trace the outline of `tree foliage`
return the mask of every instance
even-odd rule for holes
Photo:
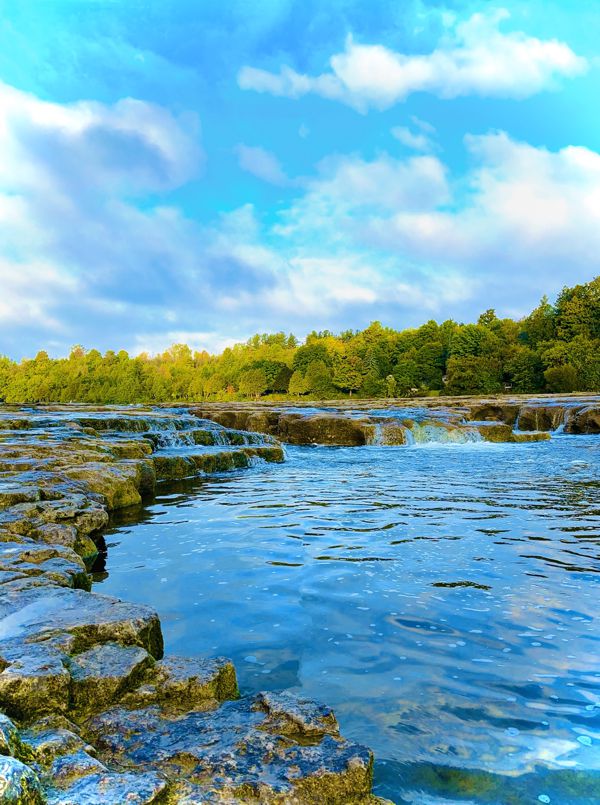
[[[448,319],[440,324],[430,320],[417,329],[396,330],[375,321],[362,331],[348,330],[336,335],[327,330],[310,333],[303,344],[285,333],[259,334],[214,356],[178,343],[156,357],[143,354],[132,358],[125,352],[87,350],[77,344],[66,358],[52,359],[44,350],[18,363],[0,355],[0,399],[9,402],[53,402],[118,403],[229,400],[267,396],[318,399],[357,394],[364,397],[386,397],[441,393],[463,394],[494,393],[507,389],[522,393],[537,392],[600,391],[600,277],[585,284],[563,289],[554,305],[544,296],[537,308],[520,321],[500,319],[492,308],[483,312],[476,323],[461,324]]]

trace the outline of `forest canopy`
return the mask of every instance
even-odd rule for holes
[[[373,321],[364,331],[311,332],[302,344],[292,335],[281,333],[257,335],[215,356],[178,343],[157,356],[143,354],[131,358],[126,351],[100,353],[76,345],[67,358],[51,359],[45,351],[19,362],[0,356],[0,400],[10,403],[41,402],[129,403],[253,399],[270,395],[274,399],[323,399],[354,395],[365,397],[398,397],[444,393],[456,395],[470,394],[593,391],[600,391],[600,276],[589,283],[563,289],[553,305],[545,296],[529,315],[518,321],[497,317],[493,308],[483,312],[476,323],[461,324],[449,319],[440,324],[430,320],[417,329],[396,330]]]

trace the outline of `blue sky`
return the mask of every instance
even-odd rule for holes
[[[600,17],[596,0],[489,2],[271,0],[219,3],[196,0],[3,0],[0,27],[0,352],[18,358],[46,348],[53,356],[67,353],[71,345],[156,352],[177,341],[214,351],[257,332],[359,328],[376,319],[398,328],[418,325],[430,318],[469,321],[490,306],[503,315],[520,316],[566,284],[586,281],[600,273],[600,114],[598,110]]]

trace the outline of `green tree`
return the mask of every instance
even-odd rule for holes
[[[544,375],[548,391],[553,392],[557,392],[568,393],[576,390],[578,385],[578,378],[576,369],[572,366],[568,364],[551,367],[544,372]]]
[[[245,396],[252,396],[256,399],[264,393],[268,387],[268,382],[266,374],[263,369],[251,369],[244,372],[240,375],[239,386],[240,392]]]
[[[306,394],[308,390],[304,376],[299,370],[295,370],[292,375],[289,382],[289,386],[288,390],[290,395],[298,396]]]

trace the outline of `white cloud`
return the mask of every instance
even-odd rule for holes
[[[415,92],[428,92],[443,98],[453,98],[465,95],[511,98],[524,98],[556,86],[558,77],[575,77],[587,69],[587,61],[576,55],[568,45],[555,39],[543,40],[518,32],[501,32],[499,25],[510,16],[505,10],[499,10],[489,13],[477,13],[464,22],[456,23],[453,32],[441,41],[436,49],[425,55],[409,55],[391,50],[383,45],[364,45],[356,43],[349,35],[344,52],[330,56],[330,71],[317,76],[301,74],[284,65],[278,74],[248,66],[243,67],[237,78],[240,88],[295,98],[311,93],[343,102],[363,112],[370,108],[387,109]]]
[[[110,106],[88,102],[66,105],[50,103],[0,83],[0,288],[0,352],[19,355],[52,344],[64,351],[71,343],[80,342],[108,348],[134,342],[134,334],[153,331],[213,332],[223,296],[260,288],[272,281],[271,268],[263,266],[249,215],[225,216],[214,231],[187,218],[176,206],[156,202],[156,194],[164,193],[196,176],[202,160],[197,122],[190,116],[178,120],[161,107],[129,99]],[[176,327],[167,313],[177,310]],[[229,244],[224,237],[234,229],[234,239]],[[133,202],[139,195],[144,206]]]
[[[236,149],[240,167],[245,171],[252,174],[262,180],[271,184],[282,186],[288,184],[288,179],[275,155],[261,147],[253,147],[243,144],[239,144]]]
[[[349,282],[359,298],[362,287],[375,292],[362,302],[374,311],[398,310],[419,322],[428,310],[442,315],[472,318],[476,311],[492,304],[509,314],[523,314],[535,304],[543,293],[556,294],[564,284],[587,281],[600,271],[600,154],[588,149],[570,146],[555,152],[511,140],[504,132],[465,138],[472,164],[464,175],[453,177],[438,158],[426,156],[395,160],[385,154],[370,162],[352,156],[326,161],[301,196],[283,214],[277,232],[294,255],[291,261],[294,271],[299,267],[305,296],[310,288],[318,307],[328,303],[333,311],[335,292],[328,294],[323,286],[340,287],[337,304],[351,299],[345,288]],[[305,267],[320,266],[314,277]]]
[[[218,353],[229,347],[234,346],[235,340],[216,332],[169,330],[161,333],[141,333],[135,336],[134,342],[130,349],[130,354],[137,355],[144,353],[155,355],[165,351],[174,344],[187,344],[192,350],[201,351],[205,350],[213,354]]]
[[[570,146],[555,152],[514,141],[502,132],[465,139],[475,165],[467,177],[468,192],[465,198],[456,197],[452,211],[440,209],[416,212],[400,208],[394,215],[369,222],[369,240],[379,246],[401,251],[415,259],[471,268],[483,273],[505,272],[519,282],[552,283],[552,273],[557,271],[561,281],[586,279],[597,269],[600,250],[600,154],[585,148]],[[526,272],[525,277],[519,277],[519,272]]]
[[[30,188],[60,191],[67,193],[90,191],[134,193],[173,188],[188,179],[196,172],[202,155],[197,143],[198,123],[192,115],[185,118],[185,127],[161,107],[134,99],[123,99],[111,107],[90,101],[67,105],[46,102],[0,82],[0,141],[3,157],[0,163],[0,188],[11,190]]]
[[[196,134],[165,110],[139,103],[57,105],[2,87],[0,141],[0,350],[16,356],[50,347],[63,354],[73,342],[101,348],[133,347],[134,351],[163,349],[172,341],[190,341],[193,346],[215,349],[258,331],[359,328],[375,317],[398,326],[417,325],[429,316],[471,319],[491,305],[506,313],[526,312],[545,291],[551,294],[566,284],[588,280],[597,272],[600,249],[600,154],[573,145],[555,152],[515,141],[503,132],[465,138],[470,162],[465,172],[455,176],[438,156],[419,154],[398,159],[382,152],[369,161],[356,154],[323,159],[313,176],[294,184],[298,194],[281,213],[277,226],[265,226],[250,203],[219,216],[209,226],[193,221],[159,193],[195,175],[201,159]],[[432,136],[429,124],[412,119],[410,132]],[[70,148],[77,159],[67,159]]]
[[[409,127],[397,126],[392,129],[392,135],[400,142],[407,147],[417,151],[428,152],[434,149],[434,145],[431,140],[425,133],[413,132]]]

